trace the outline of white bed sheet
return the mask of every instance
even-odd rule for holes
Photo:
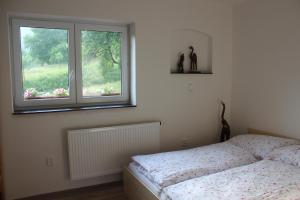
[[[161,200],[242,200],[261,200],[265,199],[272,200],[278,199],[283,200],[300,200],[300,168],[295,166],[285,164],[281,162],[277,161],[263,160],[249,165],[231,169],[222,172],[189,180],[164,188],[161,194]]]
[[[254,156],[254,155],[243,149],[226,142],[185,150],[161,153],[149,155],[134,156],[132,159],[135,164],[139,166],[137,169],[153,183],[162,188],[190,179],[215,173],[236,167],[250,164],[259,161]]]

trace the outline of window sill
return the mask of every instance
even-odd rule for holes
[[[34,114],[47,113],[62,112],[79,111],[95,110],[102,109],[110,109],[121,108],[125,108],[136,107],[136,105],[127,104],[125,105],[112,105],[94,106],[84,106],[80,107],[64,108],[60,108],[42,109],[37,109],[27,110],[15,111],[14,110],[13,115],[19,115]]]

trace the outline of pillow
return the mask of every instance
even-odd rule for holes
[[[296,140],[277,137],[262,135],[251,134],[247,134],[245,135],[241,135],[234,137],[228,141],[230,143],[246,150],[253,154],[257,159],[262,159],[266,157],[270,152],[277,148],[290,145],[300,144],[300,141]]]
[[[267,159],[275,161],[280,161],[286,164],[292,165],[300,167],[300,145],[290,145],[292,146],[287,146],[276,149],[269,154],[266,158]]]

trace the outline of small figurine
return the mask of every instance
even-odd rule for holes
[[[184,61],[184,53],[180,53],[179,58],[179,60],[177,64],[178,69],[178,73],[184,73],[184,63],[183,65]]]
[[[191,49],[190,57],[191,65],[191,71],[197,71],[197,56],[195,52],[194,54],[194,48],[195,47],[191,46],[188,48]]]
[[[229,124],[224,117],[226,106],[225,108],[225,103],[223,101],[221,102],[223,109],[222,108],[221,120],[222,124],[221,137],[221,142],[223,142],[230,139],[230,126]]]

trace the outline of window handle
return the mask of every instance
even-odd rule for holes
[[[74,71],[72,69],[69,74],[69,81],[70,83],[73,79],[74,80],[75,75],[74,77]]]

